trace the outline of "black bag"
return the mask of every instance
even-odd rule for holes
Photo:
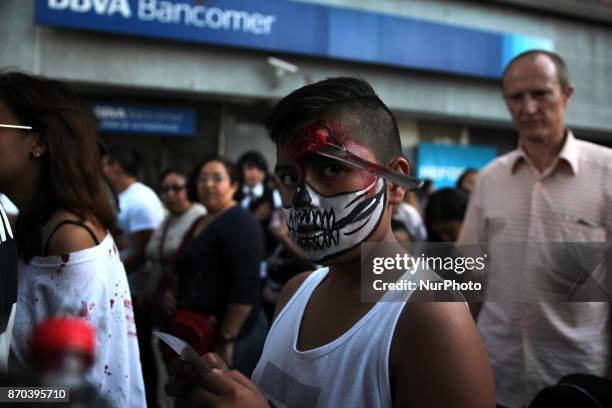
[[[612,380],[607,379],[587,374],[572,374],[564,377],[555,385],[542,389],[536,396],[529,406],[529,408],[546,408],[550,407],[561,408],[605,408],[612,407]]]

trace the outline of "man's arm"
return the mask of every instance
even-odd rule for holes
[[[406,306],[396,329],[389,358],[394,406],[464,408],[494,408],[496,404],[492,371],[486,351],[468,310],[463,302],[414,302]]]
[[[244,324],[250,315],[253,308],[251,304],[238,304],[232,303],[228,305],[221,324],[219,330],[220,335],[215,342],[215,350],[225,361],[229,367],[234,365],[233,357],[234,351],[234,344],[235,340],[239,335]]]
[[[457,249],[461,250],[460,246],[469,244],[484,243],[487,239],[486,234],[484,210],[478,205],[481,193],[481,182],[477,178],[477,183],[475,189],[470,198],[467,210],[462,224],[462,228],[456,243]],[[482,307],[482,302],[469,302],[469,308],[475,322],[476,321]]]
[[[128,274],[139,268],[146,260],[146,255],[145,251],[149,240],[154,230],[150,229],[138,231],[131,233],[129,238],[130,244],[127,256],[122,260],[125,268]]]

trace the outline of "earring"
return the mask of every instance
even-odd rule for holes
[[[38,159],[40,157],[40,153],[36,151],[32,151],[31,154],[31,155],[34,159]]]

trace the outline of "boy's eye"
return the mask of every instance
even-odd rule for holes
[[[334,165],[330,165],[325,167],[322,169],[322,174],[327,177],[339,176],[339,175],[343,174],[344,170],[341,166]]]

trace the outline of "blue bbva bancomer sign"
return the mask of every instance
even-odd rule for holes
[[[283,0],[215,0],[204,1],[188,0],[36,0],[36,22],[45,25],[153,37],[321,57],[492,78],[499,77],[505,64],[515,55],[525,50],[535,48],[553,49],[553,42],[548,39],[473,29],[359,10]]]
[[[92,109],[99,121],[99,127],[102,132],[111,133],[128,133],[155,134],[167,136],[193,136],[195,132],[195,113],[192,109],[171,108],[152,106],[128,105],[115,103],[91,102]]]
[[[478,170],[483,168],[496,157],[496,149],[491,146],[464,146],[445,144],[423,143],[419,143],[417,153],[417,177],[425,179],[427,178],[433,180],[435,188],[448,187],[454,187],[458,178],[466,168],[474,168]]]

